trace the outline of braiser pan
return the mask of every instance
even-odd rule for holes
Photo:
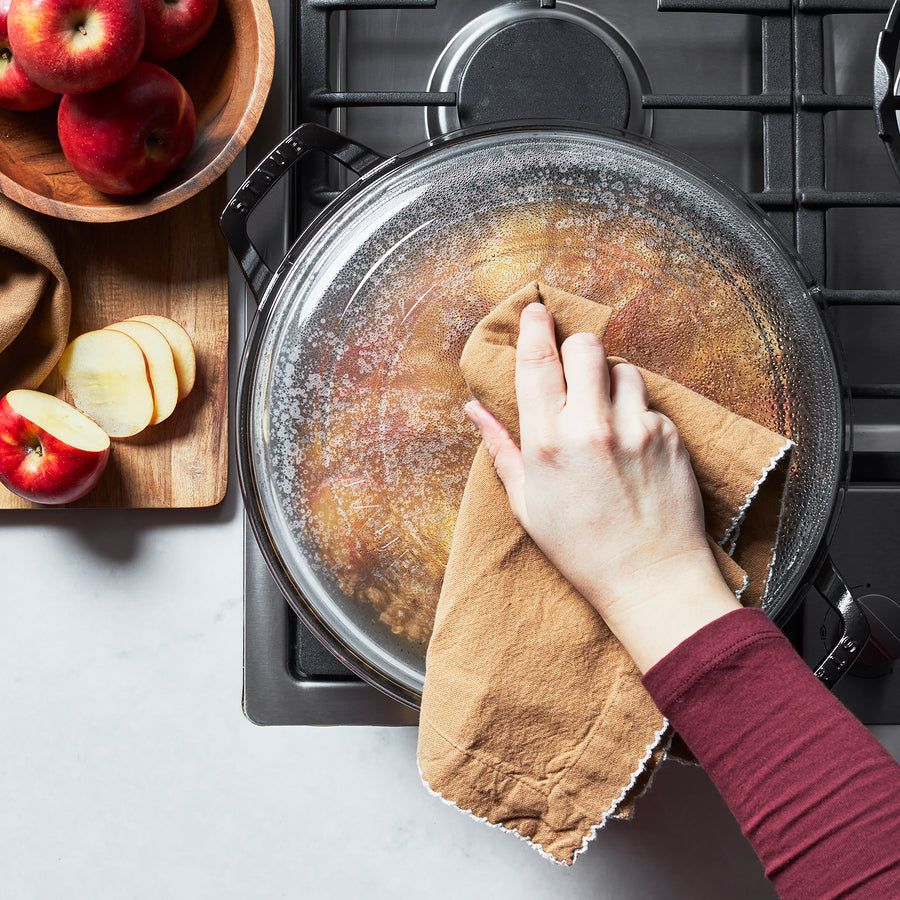
[[[457,133],[387,159],[319,125],[303,125],[271,152],[233,197],[222,216],[222,228],[258,302],[239,376],[237,431],[239,474],[249,519],[268,565],[292,608],[334,653],[363,678],[412,707],[418,704],[424,679],[424,657],[459,502],[478,438],[461,413],[467,394],[456,364],[470,330],[496,303],[534,279],[611,306],[615,312],[605,339],[611,352],[647,366],[792,439],[797,445],[764,609],[783,625],[812,581],[842,616],[846,632],[816,673],[831,685],[846,670],[867,639],[866,622],[828,557],[827,544],[840,506],[849,460],[844,429],[848,391],[812,279],[765,217],[743,194],[697,164],[644,138],[554,123],[521,122]],[[274,272],[265,264],[247,234],[247,220],[263,194],[311,151],[325,152],[360,175],[307,229]]]

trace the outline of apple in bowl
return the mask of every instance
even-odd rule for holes
[[[172,74],[153,64],[140,60],[124,78],[102,89],[88,93],[65,95],[60,104],[57,121],[59,141],[66,158],[81,179],[103,193],[122,196],[139,194],[157,185],[178,168],[191,149],[195,137],[196,121],[193,104],[185,89]]]
[[[213,25],[218,9],[218,0],[141,0],[146,23],[146,37],[142,58],[155,63],[167,62],[188,53],[203,39]]]
[[[145,21],[140,0],[12,0],[9,11],[9,35],[21,66],[36,83],[56,93],[71,94],[97,90],[123,77],[139,59],[145,43]]]
[[[8,32],[8,14],[11,0],[0,0],[0,108],[17,111],[34,111],[51,105],[59,99],[59,95],[35,83],[25,72],[13,51]]]
[[[0,400],[0,482],[12,492],[28,500],[43,504],[65,504],[81,498],[97,484],[107,464],[110,445],[109,436],[92,420],[59,398],[36,390],[12,390]]]

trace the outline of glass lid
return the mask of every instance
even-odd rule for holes
[[[843,465],[842,396],[834,355],[805,276],[738,193],[642,140],[568,129],[524,126],[470,135],[413,152],[374,172],[336,201],[316,230],[292,251],[261,314],[260,333],[246,370],[251,381],[245,410],[253,485],[269,548],[293,594],[291,601],[341,653],[382,685],[416,696],[424,683],[425,656],[458,509],[478,437],[462,412],[469,395],[457,364],[473,326],[500,301],[535,279],[614,308],[606,341],[609,352],[660,372],[794,440],[798,446],[766,607],[772,615],[796,588],[825,532]]]

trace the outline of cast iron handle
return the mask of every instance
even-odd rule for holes
[[[869,638],[870,628],[864,612],[860,606],[854,599],[850,590],[837,570],[830,556],[826,555],[814,580],[814,585],[831,607],[838,613],[843,625],[842,633],[837,643],[813,672],[830,690],[847,673],[864,648]]]
[[[874,68],[874,108],[878,133],[884,144],[896,172],[900,177],[900,130],[897,119],[897,106],[894,91],[897,56],[900,45],[900,0],[895,0],[884,28],[880,33],[877,40]]]
[[[274,274],[249,237],[247,226],[248,218],[262,198],[307,154],[314,151],[323,152],[357,174],[361,174],[384,161],[384,157],[337,132],[314,123],[307,123],[300,126],[279,144],[263,159],[229,201],[220,218],[220,226],[232,252],[257,300],[261,300]]]

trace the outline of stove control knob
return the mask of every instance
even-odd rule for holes
[[[870,593],[857,596],[856,600],[863,610],[871,628],[869,641],[858,661],[865,667],[881,667],[894,660],[900,658],[900,603],[882,594]]]

